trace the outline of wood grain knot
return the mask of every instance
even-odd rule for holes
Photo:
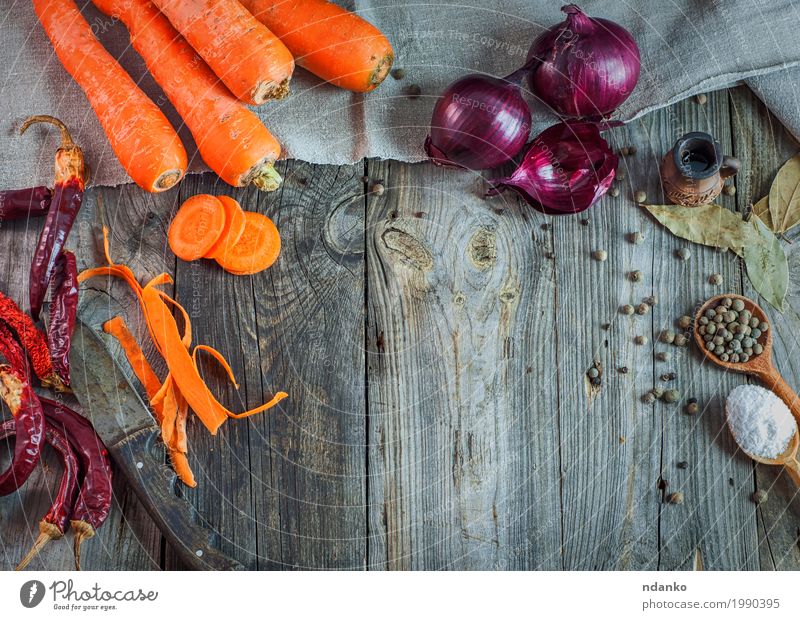
[[[423,243],[407,232],[396,228],[389,228],[382,233],[381,238],[386,248],[399,255],[402,261],[411,266],[423,271],[430,271],[433,267],[433,256]]]
[[[484,270],[489,269],[496,261],[497,256],[496,241],[496,236],[494,232],[485,228],[479,228],[472,236],[468,244],[467,253],[470,260],[477,269]]]
[[[504,303],[510,304],[514,302],[517,298],[519,294],[518,289],[514,288],[507,288],[502,290],[499,296],[501,301]]]

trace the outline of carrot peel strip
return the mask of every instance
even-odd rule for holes
[[[236,379],[232,369],[223,355],[211,346],[199,344],[195,346],[192,353],[192,359],[196,369],[197,367],[197,355],[198,351],[203,351],[209,354],[216,359],[219,364],[224,368],[231,382],[237,390],[240,387]]]
[[[103,326],[104,331],[117,339],[122,347],[130,365],[146,392],[148,397],[151,401],[161,388],[161,383],[122,317],[118,316],[106,322]]]

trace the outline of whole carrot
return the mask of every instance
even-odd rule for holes
[[[94,0],[94,4],[106,14],[124,23],[129,29],[132,45],[144,60],[150,72],[190,129],[203,159],[224,181],[234,186],[245,186],[252,183],[262,190],[271,191],[279,187],[281,178],[273,166],[281,151],[280,145],[256,115],[239,102],[225,87],[202,59],[198,58],[194,50],[150,0]]]
[[[130,177],[142,188],[151,192],[159,192],[170,188],[180,180],[186,171],[187,159],[186,153],[175,131],[159,108],[141,91],[130,77],[96,39],[90,27],[72,0],[32,0],[34,9],[61,63],[84,91],[119,161]]]
[[[383,81],[390,71],[394,57],[392,46],[380,30],[360,17],[326,0],[241,0],[242,4],[262,23],[281,39],[295,57],[296,63],[324,80],[342,88],[359,92],[366,92],[374,89]]]
[[[288,49],[270,30],[257,20],[236,0],[152,0],[156,6],[185,38],[237,98],[251,104],[261,104],[270,99],[279,99],[288,95],[288,86],[294,67],[294,60]]]

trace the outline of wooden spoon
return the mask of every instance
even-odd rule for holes
[[[759,463],[776,466],[783,466],[796,485],[800,488],[800,463],[797,458],[797,452],[800,445],[800,437],[796,431],[793,435],[786,450],[774,459],[768,458],[751,453],[743,448],[736,437],[730,424],[728,424],[730,430],[741,450],[753,460]]]
[[[783,400],[793,415],[796,421],[800,424],[800,398],[784,380],[774,366],[772,359],[773,328],[764,311],[753,301],[745,297],[734,294],[726,294],[713,297],[704,303],[695,316],[694,331],[694,338],[699,348],[711,361],[727,370],[748,374],[757,378],[770,390]],[[706,344],[698,330],[699,320],[709,308],[715,307],[723,298],[738,299],[744,303],[745,308],[755,317],[769,325],[769,330],[757,340],[763,347],[763,352],[759,355],[752,356],[747,362],[724,362],[706,348]],[[797,432],[793,441],[797,444]],[[757,459],[753,458],[762,462],[768,461]]]

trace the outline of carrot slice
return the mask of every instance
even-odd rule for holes
[[[225,252],[227,248],[236,244],[244,233],[246,221],[245,214],[238,202],[232,198],[225,196],[217,196],[224,208],[226,217],[224,229],[219,239],[207,254],[206,252],[205,258],[214,258],[218,255]]]
[[[192,261],[203,257],[214,245],[222,234],[225,223],[225,210],[222,204],[216,197],[206,194],[200,194],[188,198],[181,206],[172,221],[168,233],[168,240],[170,247],[175,255],[185,261]]]
[[[279,256],[281,245],[279,233],[271,219],[261,214],[253,212],[245,212],[246,223],[244,232],[238,242],[216,257],[216,262],[227,271],[239,275],[245,275],[257,273],[271,266]]]

